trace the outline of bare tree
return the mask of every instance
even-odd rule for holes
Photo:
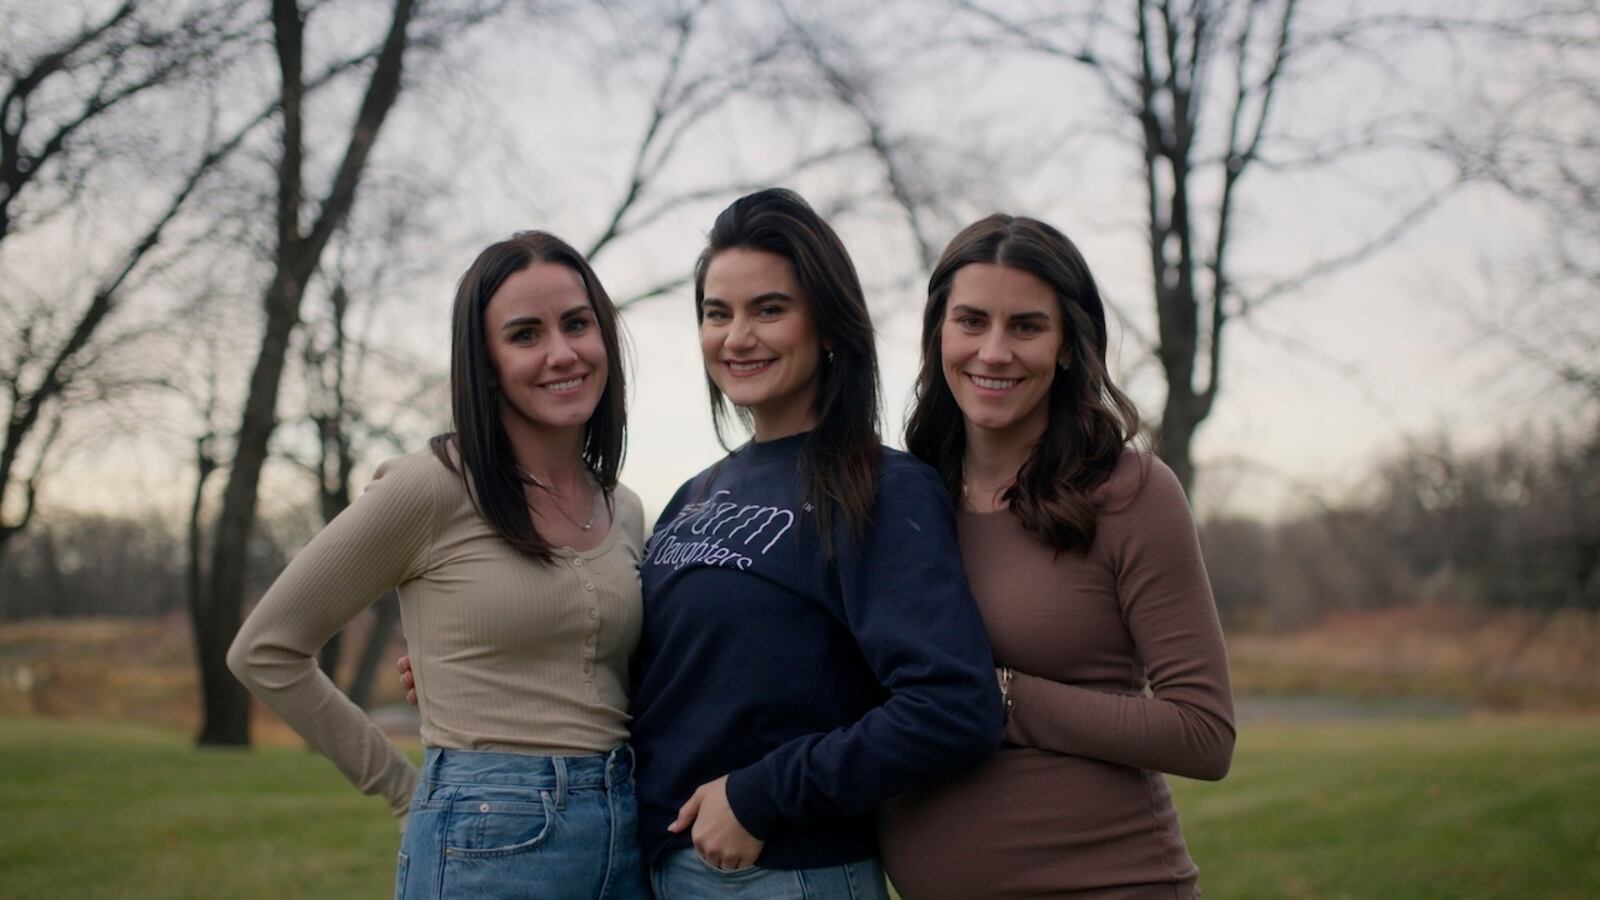
[[[330,522],[352,503],[357,464],[378,452],[400,454],[436,428],[438,418],[414,414],[429,407],[428,398],[440,394],[443,371],[381,346],[385,337],[377,325],[395,316],[400,284],[433,262],[424,250],[410,251],[409,246],[420,244],[425,225],[417,216],[417,188],[406,183],[388,201],[374,232],[354,234],[354,225],[342,230],[329,276],[333,282],[322,311],[308,314],[299,334],[304,415],[300,422],[310,434],[313,453],[308,458],[287,447],[278,452],[311,476],[321,521]],[[380,599],[348,693],[357,704],[365,706],[378,663],[398,620],[398,602],[392,594]],[[343,631],[321,649],[319,665],[336,682],[343,641]],[[361,253],[362,248],[383,248],[379,253]]]
[[[1592,4],[1543,4],[1520,37],[1534,52],[1498,60],[1480,75],[1482,84],[1470,94],[1470,113],[1448,118],[1438,142],[1545,222],[1540,242],[1507,270],[1487,270],[1482,280],[1492,295],[1484,308],[1456,302],[1478,328],[1540,373],[1539,391],[1554,383],[1586,400],[1590,410],[1600,411],[1600,206],[1600,9]]]
[[[1342,60],[1369,60],[1384,75],[1389,74],[1376,43],[1378,36],[1408,32],[1436,34],[1473,24],[1388,13],[1306,21],[1312,12],[1297,0],[1127,0],[1078,4],[1018,13],[1015,6],[951,0],[972,30],[968,40],[982,49],[1020,49],[1052,58],[1088,73],[1119,121],[1118,132],[1137,153],[1144,197],[1149,265],[1157,328],[1151,344],[1167,390],[1157,433],[1159,452],[1187,488],[1194,480],[1193,443],[1197,430],[1213,412],[1223,386],[1226,340],[1232,323],[1267,302],[1301,289],[1310,281],[1369,258],[1438,207],[1462,182],[1452,175],[1399,208],[1352,245],[1290,274],[1246,285],[1235,248],[1240,232],[1240,212],[1253,172],[1330,166],[1380,145],[1399,124],[1379,121],[1310,143],[1292,138],[1280,124],[1288,87]]]
[[[618,11],[628,15],[610,24],[616,34],[607,52],[639,55],[654,71],[646,86],[651,102],[631,152],[621,190],[608,208],[598,235],[587,244],[586,255],[593,262],[686,208],[797,178],[860,153],[863,144],[848,138],[764,165],[761,175],[744,178],[726,176],[687,185],[673,168],[698,135],[743,100],[771,101],[810,92],[805,79],[795,77],[796,32],[757,8],[755,24],[740,20],[752,7],[716,0],[689,0],[671,3],[618,4]],[[688,276],[680,272],[619,296],[619,309],[667,294],[687,284]]]
[[[263,298],[266,320],[259,354],[250,382],[217,524],[207,591],[197,625],[204,716],[198,740],[200,744],[249,744],[249,697],[227,670],[225,653],[242,620],[247,546],[256,513],[259,481],[276,421],[277,398],[291,334],[299,320],[301,303],[329,241],[348,215],[382,125],[400,94],[413,0],[395,0],[381,50],[373,66],[340,163],[326,192],[309,203],[305,181],[305,14],[296,0],[275,0],[271,11],[280,78],[281,152],[278,174],[276,267]],[[317,210],[308,230],[304,223],[308,205]]]
[[[838,10],[801,13],[792,3],[741,4],[718,0],[682,0],[666,3],[615,4],[617,42],[605,55],[631,57],[650,67],[648,112],[631,153],[621,190],[587,249],[591,262],[630,240],[647,240],[653,228],[682,211],[768,186],[809,180],[828,186],[812,196],[825,213],[835,218],[885,201],[895,212],[914,251],[914,260],[904,267],[914,281],[933,260],[953,202],[974,193],[971,177],[932,164],[929,150],[970,149],[947,136],[934,143],[893,121],[890,69],[905,70],[894,54],[900,50],[853,39]],[[749,176],[735,171],[710,179],[686,177],[679,164],[730,121],[749,127],[753,114],[773,117],[781,130],[799,123],[790,152],[767,155]],[[689,275],[680,272],[618,295],[618,308],[665,295],[685,285]]]
[[[169,96],[198,79],[226,68],[248,46],[258,27],[239,2],[169,5],[126,0],[109,11],[45,45],[6,55],[0,82],[0,249],[8,249],[22,229],[42,224],[73,204],[84,191],[88,173],[113,161],[121,152],[107,135],[126,123],[120,116],[137,102],[164,93]],[[5,428],[0,450],[0,555],[11,538],[29,524],[37,505],[39,474],[44,471],[63,412],[84,394],[74,389],[94,372],[96,334],[129,292],[135,273],[145,267],[203,178],[237,148],[255,122],[226,134],[214,135],[176,176],[166,202],[92,281],[86,302],[45,294],[24,295],[13,272],[0,292],[0,308],[16,327],[0,345],[0,387],[4,393]],[[20,492],[20,511],[4,519],[9,501]],[[6,259],[7,270],[19,265],[14,258]]]

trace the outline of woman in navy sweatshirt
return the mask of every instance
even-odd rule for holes
[[[964,577],[949,497],[933,469],[880,443],[878,376],[871,324],[854,266],[835,232],[794,192],[772,189],[741,198],[718,216],[695,270],[695,304],[712,408],[720,437],[735,416],[755,437],[680,488],[664,511],[641,561],[646,616],[632,674],[632,740],[639,762],[640,841],[658,900],[707,896],[886,898],[874,835],[874,808],[886,797],[977,763],[997,747],[1003,719],[991,652]]]

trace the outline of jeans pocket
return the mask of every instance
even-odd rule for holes
[[[444,847],[445,855],[463,858],[490,858],[530,852],[545,842],[556,819],[556,812],[548,792],[499,787],[468,785],[460,787],[450,804]]]
[[[404,900],[406,889],[406,882],[409,865],[409,856],[402,850],[398,853],[396,871],[394,896],[396,900]]]
[[[737,869],[722,869],[713,865],[702,856],[696,848],[690,848],[689,852],[702,867],[720,878],[727,879],[734,879],[756,875],[766,871],[754,864]]]

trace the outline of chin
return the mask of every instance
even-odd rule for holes
[[[766,398],[763,394],[737,389],[731,391],[719,385],[720,390],[728,402],[736,406],[748,408],[758,405]]]
[[[1019,417],[1007,413],[988,410],[982,410],[975,414],[968,414],[963,409],[963,414],[969,426],[985,430],[996,431],[1004,430],[1016,424]]]

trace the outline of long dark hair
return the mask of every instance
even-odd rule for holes
[[[524,231],[486,247],[462,276],[457,288],[452,315],[451,368],[452,432],[432,438],[429,445],[437,457],[461,476],[478,511],[499,535],[520,552],[547,562],[551,557],[551,546],[538,532],[526,503],[523,477],[501,418],[499,397],[488,352],[483,320],[485,307],[507,278],[537,262],[561,265],[574,271],[582,281],[607,353],[607,383],[596,408],[585,425],[582,459],[609,500],[625,457],[625,378],[617,312],[605,289],[581,253],[556,236],[542,231]],[[459,454],[460,469],[453,462],[452,453]]]
[[[741,197],[718,215],[695,267],[695,311],[698,323],[704,320],[702,305],[708,267],[717,253],[736,248],[756,249],[783,257],[792,264],[799,287],[812,312],[821,342],[830,350],[819,363],[815,399],[816,424],[802,445],[799,466],[825,551],[831,555],[833,526],[842,521],[858,539],[866,532],[882,462],[879,422],[881,405],[873,330],[859,278],[846,248],[832,228],[794,191],[773,187]],[[730,404],[707,372],[707,381],[714,424],[720,443],[728,450],[727,430]],[[735,414],[747,429],[753,424],[749,411],[738,407]]]
[[[941,348],[941,333],[954,276],[965,265],[990,262],[1028,272],[1051,287],[1060,307],[1070,362],[1067,370],[1057,370],[1049,391],[1047,430],[1002,497],[1028,530],[1061,552],[1090,547],[1096,534],[1096,510],[1089,493],[1111,475],[1122,452],[1138,432],[1139,418],[1135,405],[1111,382],[1106,365],[1108,342],[1103,302],[1091,272],[1075,245],[1057,229],[1036,219],[995,214],[968,226],[951,241],[931,274],[922,331],[923,351],[914,407],[906,428],[907,450],[937,469],[954,499],[962,497],[966,423],[944,376]]]

